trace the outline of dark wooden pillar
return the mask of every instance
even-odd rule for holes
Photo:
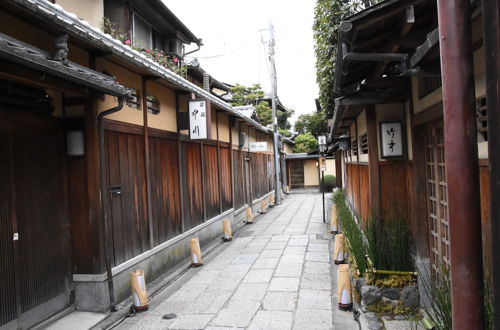
[[[142,100],[143,116],[144,148],[145,164],[145,168],[144,172],[146,180],[146,194],[144,198],[146,202],[146,219],[148,220],[150,241],[150,248],[152,249],[154,246],[154,231],[152,215],[151,192],[150,164],[149,153],[149,134],[148,123],[147,88],[147,77],[142,77]]]
[[[229,150],[230,164],[231,184],[231,203],[233,210],[235,206],[234,193],[234,180],[233,151],[233,146],[232,129],[233,124],[232,126],[233,119],[235,123],[235,121],[237,120],[233,117],[229,117]]]
[[[87,173],[86,173],[88,200],[88,223],[90,227],[90,241],[99,243],[93,245],[92,258],[93,258],[92,267],[95,274],[101,273],[105,271],[105,255],[104,240],[107,236],[104,232],[103,215],[101,207],[101,196],[104,196],[101,192],[100,160],[99,145],[99,133],[97,119],[97,95],[92,92],[90,102],[86,105],[84,117],[85,125],[85,155]],[[93,55],[89,55],[89,67],[96,70],[96,57]]]
[[[335,153],[335,157],[336,175],[336,187],[338,188],[342,188],[342,152],[340,151],[336,151]]]
[[[217,178],[218,182],[219,198],[219,213],[222,213],[223,208],[222,201],[222,197],[221,176],[221,163],[220,146],[219,125],[219,113],[220,112],[216,111],[216,124],[217,152],[217,165],[218,171]]]
[[[479,173],[477,147],[477,137],[472,42],[470,0],[438,0],[438,16],[440,41],[445,147],[445,157],[447,169],[449,225],[450,243],[452,318],[454,329],[483,329],[484,310],[483,291],[482,247],[479,190]]]
[[[179,97],[181,94],[176,90],[175,97],[175,104],[177,124],[177,155],[178,159],[179,191],[180,200],[181,229],[183,234],[185,231],[185,187],[183,183],[184,182],[183,167],[186,163],[182,161],[183,154],[182,151],[180,127],[181,121],[179,118],[180,107],[179,106]]]
[[[492,289],[494,318],[493,322],[496,326],[496,328],[500,327],[500,263],[497,261],[500,260],[500,203],[496,202],[500,200],[500,153],[498,149],[500,145],[500,118],[499,114],[500,108],[500,86],[499,82],[500,70],[500,4],[498,0],[483,0],[483,33],[485,52],[486,82],[486,96],[488,120],[488,139],[490,186],[490,218],[491,228],[482,228],[486,230],[490,229],[492,238],[491,245],[491,279],[493,283]]]
[[[365,111],[366,113],[367,128],[368,148],[369,169],[370,199],[370,207],[372,212],[375,212],[376,215],[380,215],[380,180],[379,163],[378,140],[376,117],[376,111],[375,106],[367,106]]]

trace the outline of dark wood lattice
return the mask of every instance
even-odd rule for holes
[[[446,174],[445,151],[444,143],[443,122],[437,122],[430,125],[426,128],[425,153],[426,178],[427,186],[427,196],[428,214],[430,238],[430,251],[432,267],[434,271],[438,271],[443,268],[449,268],[450,264],[449,255],[449,230],[448,207],[448,200]]]
[[[365,134],[360,137],[360,148],[361,154],[368,154],[368,141],[367,134]]]

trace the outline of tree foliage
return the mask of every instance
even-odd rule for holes
[[[246,86],[237,84],[230,89],[232,96],[231,105],[236,106],[252,105],[256,107],[256,112],[261,124],[265,126],[272,124],[272,109],[267,101],[263,101],[265,94],[260,85],[261,84],[254,84],[251,86]],[[291,130],[291,125],[289,119],[295,111],[292,109],[288,109],[285,112],[277,111],[277,115],[278,127],[283,130]]]
[[[295,131],[299,133],[299,134],[310,133],[316,138],[321,135],[327,134],[328,130],[327,123],[327,119],[325,114],[322,110],[321,112],[317,112],[310,114],[303,114],[299,116],[295,123]]]
[[[260,85],[261,84],[255,84],[251,86],[246,86],[237,84],[230,89],[232,96],[231,104],[235,106],[251,105],[255,106],[257,115],[262,125],[266,126],[272,123],[272,110],[267,101],[261,101],[265,96],[265,94]]]
[[[295,110],[291,109],[286,109],[286,111],[285,112],[281,111],[277,111],[277,116],[278,128],[284,130],[289,130],[291,129],[291,125],[289,121],[290,117],[295,113]]]
[[[306,133],[300,134],[294,139],[295,144],[293,148],[293,152],[297,153],[310,152],[317,150],[318,147],[317,140],[311,133],[307,132]]]
[[[322,111],[327,113],[330,118],[333,113],[335,96],[333,92],[335,65],[338,44],[339,30],[339,25],[343,19],[366,7],[378,2],[378,0],[316,0],[315,13],[315,18],[313,26],[313,32],[315,43],[316,71],[316,78],[319,88],[319,100]]]

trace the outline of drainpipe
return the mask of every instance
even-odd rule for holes
[[[193,50],[183,54],[183,58],[188,55],[198,51],[202,48],[200,47],[204,45],[203,44],[200,38],[199,41],[197,44],[197,48]]]
[[[107,183],[106,166],[105,144],[104,133],[104,126],[103,121],[104,117],[121,110],[123,106],[125,97],[119,97],[117,106],[99,113],[97,117],[98,126],[99,142],[100,171],[101,189],[100,199],[101,201],[102,214],[104,227],[100,234],[103,235],[104,248],[107,278],[110,303],[110,311],[116,312],[114,294],[114,289],[112,277],[112,263],[109,244],[110,244],[108,235],[110,226],[109,223],[109,218],[107,212],[107,196],[108,187]]]
[[[453,329],[484,329],[484,319],[482,247],[479,189],[479,166],[478,161],[475,92],[473,68],[470,0],[438,0],[438,14],[441,61],[445,148],[445,154],[448,190],[451,278],[452,317]]]

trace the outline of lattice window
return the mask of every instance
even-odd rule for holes
[[[488,131],[487,112],[486,97],[481,97],[476,100],[477,127],[478,135],[478,140],[479,142],[483,142],[488,141]]]
[[[450,264],[449,255],[449,234],[448,203],[444,139],[443,126],[442,122],[431,125],[426,129],[425,146],[425,159],[428,213],[430,240],[430,253],[433,270],[438,272],[442,267],[449,268]]]
[[[355,139],[354,138],[351,142],[351,151],[353,156],[357,156],[358,154],[358,149],[357,140]]]
[[[148,95],[147,98],[147,111],[152,114],[157,115],[160,113],[160,103],[156,97],[151,95]]]
[[[140,104],[140,97],[138,92],[137,89],[132,88],[128,88],[131,92],[132,99],[126,101],[126,104],[131,108],[138,109],[139,111],[141,107]]]
[[[441,77],[422,77],[418,79],[418,85],[419,99],[421,99],[441,87],[442,83],[441,81]]]
[[[365,134],[360,137],[360,149],[361,153],[359,154],[368,154],[368,141],[367,134]]]

